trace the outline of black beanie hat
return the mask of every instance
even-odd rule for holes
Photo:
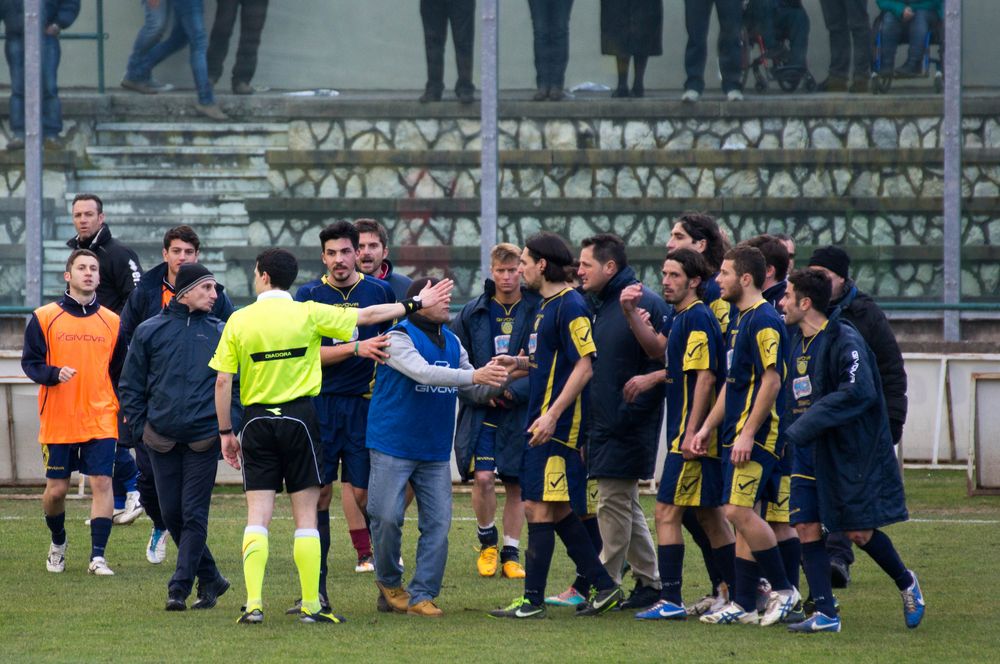
[[[177,298],[188,292],[200,283],[208,279],[214,279],[213,273],[206,267],[199,263],[191,263],[180,266],[175,283],[175,290],[174,297]]]
[[[850,258],[846,252],[841,248],[834,245],[828,245],[828,246],[817,248],[812,254],[808,262],[808,266],[816,266],[828,269],[842,278],[847,279],[848,277],[850,262]]]

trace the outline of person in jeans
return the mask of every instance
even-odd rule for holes
[[[818,86],[818,91],[863,93],[868,91],[870,67],[871,24],[867,10],[868,0],[820,0],[824,21],[829,32],[830,50],[830,61],[828,78]],[[848,87],[848,78],[852,62],[852,44],[853,46],[853,80]]]
[[[883,71],[891,71],[894,66],[897,48],[905,32],[909,41],[908,53],[905,63],[893,72],[894,76],[903,78],[919,76],[922,71],[922,64],[925,54],[925,43],[932,24],[943,19],[942,0],[878,0],[878,6],[884,13],[882,51],[882,63]]]
[[[141,61],[150,50],[160,42],[167,28],[171,0],[142,0],[144,15],[144,22],[136,37],[131,54],[128,60],[125,75],[121,82],[121,87],[145,94],[153,94],[171,91],[174,85],[158,82],[149,75],[143,80],[139,71]]]
[[[507,370],[492,362],[475,370],[457,336],[448,329],[450,296],[422,310],[390,329],[387,363],[377,365],[371,410],[380,415],[368,419],[366,444],[370,452],[371,473],[368,490],[368,512],[371,523],[380,611],[439,618],[443,613],[433,600],[439,595],[448,552],[448,535],[451,519],[451,479],[450,460],[458,390],[481,404],[500,395],[507,380]],[[407,589],[402,588],[402,571],[399,560],[407,483],[412,486],[418,505],[418,537],[415,572]],[[425,278],[416,280],[407,291],[408,297],[416,296],[426,286],[435,286],[439,280]]]
[[[200,263],[191,263],[180,266],[173,299],[161,313],[140,324],[132,338],[119,385],[123,409],[134,440],[142,439],[149,453],[163,518],[178,549],[175,572],[168,583],[167,611],[183,611],[196,577],[198,579],[197,601],[192,605],[193,610],[214,608],[218,598],[230,588],[230,582],[221,574],[207,545],[209,508],[216,477],[220,447],[214,401],[216,373],[207,366],[222,334],[224,322],[211,314],[218,295],[214,275]],[[239,403],[234,400],[234,421],[240,416]]]
[[[707,58],[707,42],[712,7],[714,3],[719,20],[718,55],[722,79],[722,89],[729,101],[739,101],[743,99],[740,77],[741,71],[740,34],[742,23],[742,0],[684,0],[685,22],[688,37],[684,60],[686,75],[682,100],[689,103],[697,102],[705,88],[704,72]]]
[[[565,98],[565,75],[569,54],[569,23],[573,0],[529,0],[529,7],[532,21],[534,52],[534,59],[536,74],[536,92],[533,97],[534,101],[552,100],[559,101]]]
[[[42,127],[43,137],[49,147],[59,147],[58,138],[63,128],[61,104],[58,94],[57,74],[61,55],[59,33],[72,25],[80,11],[80,0],[46,0],[42,5],[42,63],[41,76],[42,98]],[[0,3],[0,18],[5,26],[5,54],[10,73],[10,123],[13,136],[8,141],[7,150],[23,149],[25,132],[25,64],[24,9],[23,0],[6,0]]]
[[[472,81],[473,48],[475,29],[475,0],[420,0],[420,12],[424,35],[427,66],[427,81],[424,94],[419,99],[423,103],[440,101],[444,88],[444,50],[449,22],[451,27],[458,73],[455,92],[460,102],[466,105],[473,102],[474,87]]]
[[[257,66],[257,54],[260,44],[261,35],[266,19],[268,0],[218,0],[214,22],[211,32],[207,54],[208,75],[214,85],[221,78],[223,66],[238,11],[240,15],[240,34],[236,60],[232,70],[232,90],[234,94],[243,95],[252,94],[255,90],[250,84]]]
[[[197,112],[211,119],[224,120],[229,119],[216,102],[212,85],[208,75],[206,55],[207,47],[207,37],[204,24],[204,0],[173,0],[174,26],[169,36],[154,46],[138,61],[134,75],[136,80],[143,81],[151,78],[153,69],[165,59],[185,46],[189,45],[191,67],[197,91],[198,102],[194,105]]]

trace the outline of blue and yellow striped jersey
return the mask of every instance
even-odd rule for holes
[[[359,279],[349,288],[339,288],[330,283],[326,275],[299,288],[295,296],[296,300],[301,302],[312,301],[339,307],[357,309],[396,301],[390,286],[384,281],[358,273]],[[322,393],[349,396],[363,396],[370,397],[375,375],[375,361],[360,357],[350,357],[342,362],[322,368],[323,380]],[[387,322],[377,325],[365,325],[357,328],[357,337],[346,342],[325,337],[321,340],[323,347],[373,338],[389,329],[393,323]]]
[[[704,302],[698,300],[675,314],[668,339],[666,357],[667,440],[670,452],[679,453],[686,432],[697,379],[697,370],[711,370],[716,375],[715,394],[722,388],[725,380],[724,356],[725,352],[723,339],[719,324],[714,314]],[[713,434],[708,447],[708,457],[719,457],[717,435]],[[714,397],[708,406],[714,404]]]
[[[589,309],[581,295],[572,289],[568,288],[541,302],[529,340],[529,396],[527,425],[546,412],[562,391],[578,360],[596,352]],[[585,418],[589,387],[586,387],[571,405],[560,416],[552,439],[573,448],[578,447]]]
[[[782,385],[778,392],[775,403],[755,435],[756,444],[780,458],[782,443],[778,430],[783,429],[780,414],[784,412],[785,393],[784,384],[787,374],[787,336],[785,323],[774,308],[763,299],[731,319],[728,334],[725,415],[721,432],[723,447],[730,447],[742,430],[748,418],[760,388],[761,378],[767,368],[774,368],[778,372]]]

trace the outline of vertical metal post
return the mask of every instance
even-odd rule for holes
[[[483,279],[490,273],[490,251],[496,243],[497,230],[499,176],[498,153],[498,89],[499,67],[498,28],[498,12],[499,0],[482,0],[481,5],[481,137],[481,179],[480,188],[481,210],[480,214],[481,242],[480,262]]]
[[[97,52],[98,78],[98,90],[99,94],[105,94],[105,73],[104,69],[105,61],[105,47],[104,40],[105,36],[104,25],[104,7],[103,0],[97,0],[96,9]]]
[[[944,40],[945,45],[944,58],[943,132],[944,150],[944,233],[943,240],[944,284],[943,296],[945,305],[956,305],[960,302],[961,286],[961,271],[962,179],[961,156],[963,143],[962,126],[962,13],[961,0],[945,0]],[[943,340],[952,342],[960,340],[960,310],[947,308],[944,313]]]
[[[42,113],[41,73],[42,65],[42,23],[41,10],[42,0],[24,0],[25,90],[25,266],[26,270],[25,297],[25,306],[36,307],[41,306],[42,284],[42,146],[43,141],[41,117]]]

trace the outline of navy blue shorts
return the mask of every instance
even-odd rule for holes
[[[117,440],[111,438],[97,439],[82,443],[41,445],[46,479],[68,479],[74,470],[89,476],[113,476]]]
[[[814,468],[814,446],[793,446],[787,451],[792,457],[792,462],[790,512],[790,523],[794,525],[806,523],[821,523],[819,508],[818,497]]]
[[[667,505],[698,507],[719,507],[722,500],[722,462],[719,458],[703,457],[685,460],[681,453],[670,452],[665,458],[656,500]]]
[[[751,508],[759,501],[772,499],[776,496],[775,475],[780,475],[779,458],[755,444],[752,449],[751,459],[740,467],[735,467],[731,460],[732,445],[723,446],[720,452],[723,462],[722,503]]]
[[[497,409],[489,409],[480,428],[471,462],[470,472],[484,471],[488,472],[495,471],[503,483],[514,484],[520,483],[517,476],[499,472],[496,460],[496,440],[500,425],[503,421],[504,411]]]
[[[522,491],[522,499],[538,502],[569,502],[577,514],[586,513],[588,502],[588,486],[586,469],[579,451],[556,441],[551,440],[545,444],[525,449],[520,476]]]
[[[342,468],[340,475],[341,481],[362,489],[368,489],[370,469],[370,458],[366,443],[366,433],[370,401],[362,397],[321,394],[314,399],[323,450],[323,478],[326,485],[338,480],[338,467]]]

